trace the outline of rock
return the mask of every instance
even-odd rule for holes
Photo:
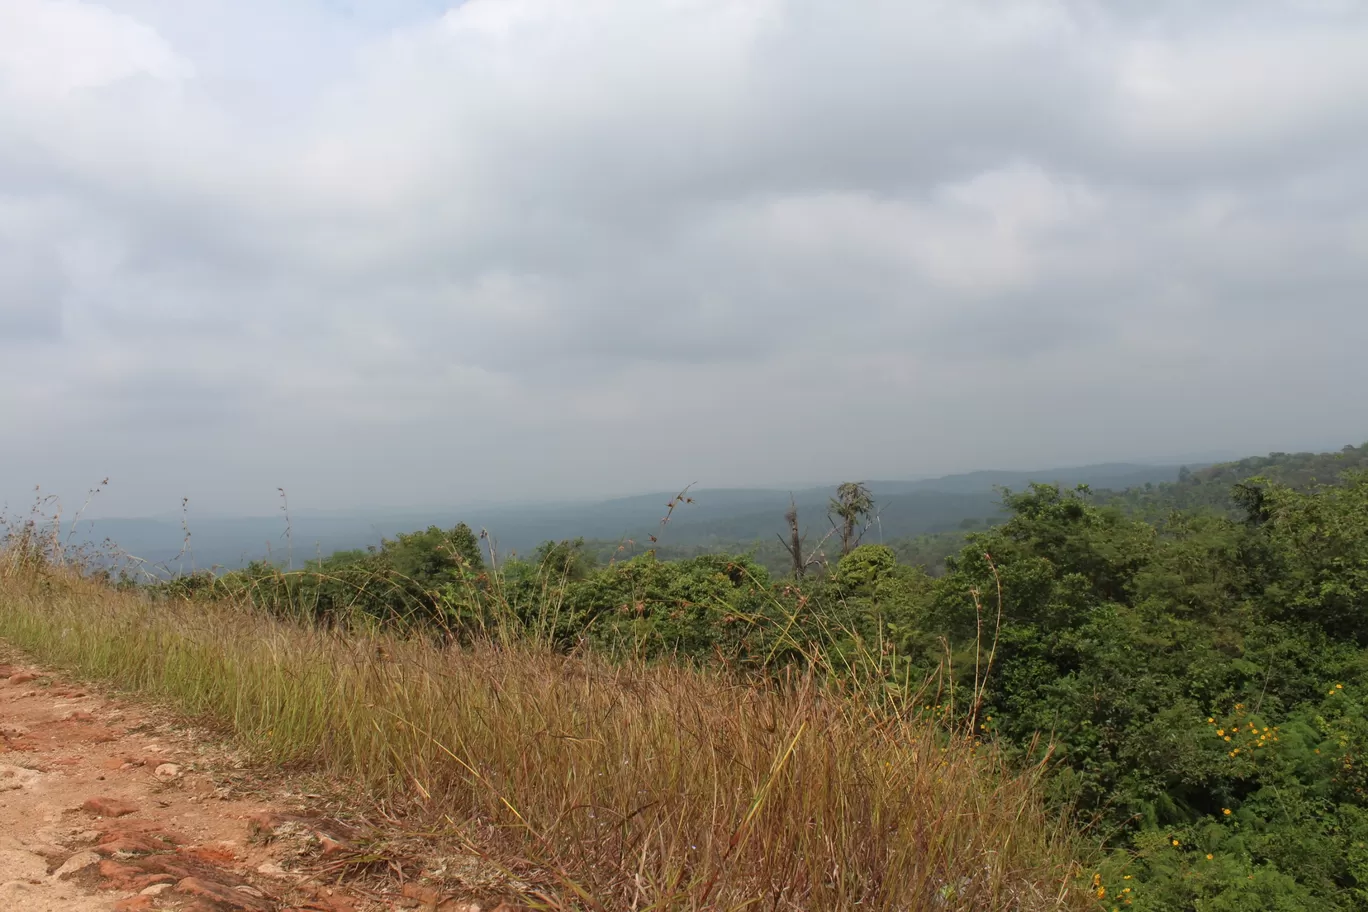
[[[274,862],[266,862],[256,867],[256,872],[263,875],[275,877],[280,877],[287,876],[287,872],[278,864]]]
[[[137,812],[137,806],[125,800],[111,797],[93,797],[83,803],[82,808],[89,813],[102,817],[111,818],[116,818]]]
[[[162,763],[155,768],[154,775],[157,779],[164,782],[168,782],[176,780],[180,778],[182,774],[182,767],[174,763]]]
[[[324,858],[333,858],[348,851],[349,847],[343,842],[336,840],[325,834],[316,833],[321,850],[321,853]]]
[[[320,912],[356,912],[356,904],[346,897],[335,895],[329,890],[322,891],[315,891],[309,904],[308,909]]]
[[[62,721],[89,722],[93,722],[95,717],[89,712],[81,710],[74,710],[67,713],[62,717]]]
[[[172,889],[172,884],[168,883],[158,883],[147,887],[140,891],[139,895],[146,896],[156,896]]]
[[[38,676],[31,672],[18,672],[9,676],[7,680],[10,685],[19,685],[31,682],[36,680]]]
[[[51,876],[55,879],[61,879],[84,870],[94,865],[98,865],[102,860],[100,855],[92,851],[84,851],[76,854],[67,859]]]
[[[112,908],[112,912],[150,912],[156,907],[153,896],[140,894],[117,901]]]
[[[0,764],[0,792],[23,789],[32,786],[42,775],[36,770],[5,764]]]
[[[408,883],[401,888],[401,896],[429,909],[435,909],[441,897],[437,890],[431,887]]]
[[[95,848],[96,852],[102,855],[125,855],[148,854],[163,852],[173,849],[174,845],[156,836],[142,833],[114,831],[106,834]]]
[[[238,912],[272,912],[273,904],[264,899],[255,897],[229,886],[194,876],[185,878],[176,884],[175,891],[191,897],[201,898]]]
[[[99,864],[99,875],[105,882],[105,888],[123,890],[134,889],[137,879],[145,876],[145,872],[138,866],[104,858]],[[143,884],[135,888],[139,889],[147,884]]]

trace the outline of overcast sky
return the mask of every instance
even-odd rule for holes
[[[384,0],[0,0],[0,499],[23,505],[35,484],[71,499],[108,475],[103,512],[128,515],[176,510],[183,495],[201,510],[270,514],[282,485],[295,505],[328,508],[623,493],[685,485],[777,484],[1333,445],[1368,439],[1368,5],[1354,0],[1219,3],[1038,0]]]

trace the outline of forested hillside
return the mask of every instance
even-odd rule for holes
[[[856,542],[877,508],[860,485],[844,486],[828,508],[839,533],[831,563],[774,570],[747,555],[594,554],[579,540],[548,542],[527,556],[493,562],[468,525],[398,536],[377,549],[335,555],[306,573],[285,573],[264,564],[219,579],[197,577],[158,587],[165,596],[245,598],[269,613],[308,614],[334,624],[356,618],[463,639],[490,631],[613,656],[714,662],[764,675],[814,663],[837,678],[875,665],[899,680],[925,682],[914,710],[953,728],[967,725],[1025,762],[1050,758],[1052,807],[1092,831],[1109,856],[1098,886],[1145,910],[1237,909],[1356,910],[1368,903],[1368,778],[1368,476],[1359,447],[1330,456],[1274,456],[1193,472],[1180,482],[1114,495],[1039,483],[1004,496],[1002,524],[960,532],[961,546],[937,578],[889,546]]]
[[[1132,486],[1124,490],[1116,488],[1098,493],[1102,502],[1115,503],[1149,516],[1159,517],[1172,510],[1212,509],[1227,515],[1239,515],[1242,507],[1236,486],[1257,476],[1302,492],[1317,484],[1334,484],[1347,472],[1368,469],[1368,443],[1361,446],[1351,445],[1332,453],[1276,453],[1194,469],[1183,468],[1175,481]]]

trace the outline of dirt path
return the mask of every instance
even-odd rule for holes
[[[385,900],[321,886],[315,874],[356,835],[340,825],[303,814],[287,795],[270,795],[270,784],[244,795],[233,781],[244,778],[228,752],[147,708],[98,694],[28,666],[0,664],[0,910],[7,912],[145,912],[368,912],[400,908],[477,912],[481,906],[414,885]]]

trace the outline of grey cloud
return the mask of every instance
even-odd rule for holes
[[[1331,438],[1365,369],[1347,357],[1344,340],[1368,332],[1361,300],[1368,278],[1368,15],[1359,4],[1252,2],[1237,21],[1214,5],[878,0],[852,7],[813,0],[700,0],[692,4],[472,0],[447,10],[426,2],[393,6],[382,18],[343,18],[327,5],[206,4],[216,41],[208,43],[184,7],[152,0],[111,1],[119,26],[93,3],[67,5],[99,52],[80,89],[51,94],[40,70],[17,73],[0,35],[0,202],[0,282],[0,335],[52,346],[68,373],[34,388],[28,405],[0,403],[0,422],[41,431],[56,450],[69,436],[38,417],[42,402],[87,415],[109,461],[139,460],[139,492],[195,483],[189,467],[157,478],[147,467],[175,462],[224,479],[207,497],[267,487],[274,472],[301,474],[317,502],[560,490],[573,479],[598,489],[653,485],[695,467],[715,484],[798,476],[895,475],[960,467],[1155,455],[1162,449],[1255,446],[1255,413],[1239,392],[1275,354],[1300,372],[1273,401],[1316,395],[1318,407],[1273,420],[1273,430]],[[857,403],[872,440],[855,456],[792,422]],[[1069,424],[1042,401],[1103,413],[1114,402],[1136,426],[1099,435]],[[474,449],[505,455],[477,482],[429,454]],[[660,411],[688,417],[692,435],[661,450],[643,430]],[[1226,429],[1193,418],[1198,387],[1233,417]],[[92,462],[51,462],[70,475],[118,472]],[[160,450],[133,446],[128,428],[149,429]],[[1,384],[33,361],[0,366]]]
[[[0,252],[0,345],[11,345],[18,342],[52,341],[60,337],[62,318],[62,295],[65,289],[65,282],[60,266],[51,255],[14,249]]]

